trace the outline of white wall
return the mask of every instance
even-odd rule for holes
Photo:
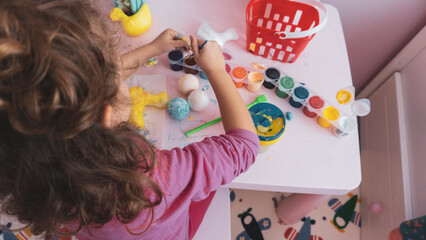
[[[336,7],[339,11],[345,35],[352,74],[354,85],[358,92],[408,43],[426,24],[426,0],[321,0],[322,2],[330,4]]]

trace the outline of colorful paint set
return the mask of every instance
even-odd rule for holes
[[[264,81],[264,74],[260,71],[256,69],[252,68],[248,68],[228,62],[225,64],[225,68],[228,73],[231,77],[236,87],[239,88],[246,86],[247,90],[251,92],[255,92],[259,91]]]
[[[308,88],[306,84],[297,81],[275,67],[267,67],[263,73],[265,78],[263,86],[268,89],[274,89],[276,95],[281,98],[288,98],[291,106],[295,108],[301,108],[305,116],[312,118],[318,117],[317,121],[320,126],[326,128],[333,126],[333,132],[335,136],[340,137],[346,136],[355,130],[357,125],[356,120],[354,117],[347,114],[337,107],[333,105],[318,94]],[[352,97],[353,94],[348,87],[344,89],[340,90],[336,96],[337,100],[341,99],[340,104],[344,104],[353,102]]]
[[[182,51],[178,49],[174,50],[173,50],[168,53],[168,57],[170,65],[171,70],[176,71],[180,71],[184,70],[185,73],[196,74],[200,73],[199,74],[200,77],[206,80],[208,80],[206,76],[202,70],[200,69],[196,63],[193,55],[192,52],[186,51]]]

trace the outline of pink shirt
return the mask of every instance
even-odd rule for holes
[[[154,209],[154,221],[148,230],[141,235],[134,236],[128,233],[124,225],[115,218],[100,229],[90,229],[93,235],[89,235],[85,227],[76,235],[79,240],[92,239],[100,239],[104,240],[111,239],[154,239],[158,240],[175,239],[188,239],[189,223],[188,209],[191,202],[195,202],[205,199],[211,191],[215,191],[222,185],[230,182],[241,173],[245,171],[254,163],[259,147],[259,141],[257,135],[249,131],[240,129],[233,129],[222,135],[209,137],[200,142],[193,143],[183,148],[175,148],[171,150],[157,150],[159,160],[156,169],[153,174],[164,194],[163,202]],[[135,229],[143,224],[149,211],[142,211],[137,219],[128,225],[128,229]],[[140,229],[131,231],[138,233],[147,229],[145,224]]]

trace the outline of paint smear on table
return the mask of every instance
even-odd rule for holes
[[[165,116],[165,108],[160,109],[152,106],[146,106],[144,110],[144,129],[140,130],[140,133],[146,137],[154,146],[160,149],[163,147],[162,140],[164,126]],[[129,78],[126,82],[129,88],[134,87],[141,87],[146,91],[151,94],[158,94],[162,92],[167,90],[166,79],[166,75],[162,74],[157,74],[155,75],[134,75]]]

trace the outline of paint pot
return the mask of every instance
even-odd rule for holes
[[[279,70],[275,68],[267,68],[265,72],[265,80],[263,83],[263,85],[265,88],[272,89],[277,85],[278,80],[279,80],[281,75]]]
[[[339,103],[343,105],[346,104],[353,102],[354,92],[355,94],[355,88],[352,86],[348,86],[344,88],[343,88],[338,91],[336,95],[336,99]]]
[[[249,108],[249,111],[256,127],[256,132],[259,138],[260,144],[259,153],[266,152],[270,147],[281,139],[286,128],[286,122],[284,114],[279,108],[274,105],[270,103],[258,103]]]
[[[255,92],[259,91],[261,87],[264,80],[264,76],[262,73],[255,71],[254,72],[250,72],[248,75],[248,79],[249,83],[246,86],[247,90],[251,92]]]
[[[198,70],[194,68],[197,66],[195,59],[192,55],[187,55],[189,56],[185,57],[184,62],[185,63],[184,70],[187,73],[194,74],[194,75],[198,73]]]
[[[341,117],[337,123],[337,127],[334,127],[333,130],[333,134],[337,137],[343,137],[348,135],[354,131],[356,127],[356,124],[354,120],[350,118],[346,117]]]
[[[350,91],[346,90],[341,90],[337,93],[336,97],[337,101],[341,104],[346,104],[350,102],[352,98],[352,93]]]
[[[244,82],[242,82],[246,79],[247,75],[247,70],[244,68],[239,66],[237,67],[236,67],[232,70],[231,75],[235,85],[238,88],[240,88],[244,86]]]
[[[324,101],[318,96],[312,96],[308,101],[308,105],[303,108],[303,113],[308,117],[313,118],[317,115],[316,111],[317,113],[324,105]]]
[[[280,97],[281,98],[287,98],[288,96],[288,94],[294,86],[294,82],[292,78],[288,76],[284,76],[286,77],[281,78],[279,82],[278,81],[278,86],[275,90],[276,95]]]
[[[361,117],[365,116],[369,114],[371,109],[370,102],[369,100],[365,98],[366,99],[360,99],[355,101],[352,105],[352,110],[355,115]]]
[[[301,86],[297,87],[296,87],[293,92],[293,95],[289,100],[290,105],[296,108],[300,108],[309,96],[309,92],[305,87]]]
[[[322,113],[323,115],[323,117],[319,117],[318,120],[319,125],[325,128],[327,128],[331,126],[332,125],[331,122],[336,121],[338,118],[339,120],[340,114],[339,112],[335,107],[329,106],[325,108]]]
[[[179,50],[173,50],[168,53],[168,57],[170,65],[171,70],[176,71],[181,71],[183,68],[183,53]]]

